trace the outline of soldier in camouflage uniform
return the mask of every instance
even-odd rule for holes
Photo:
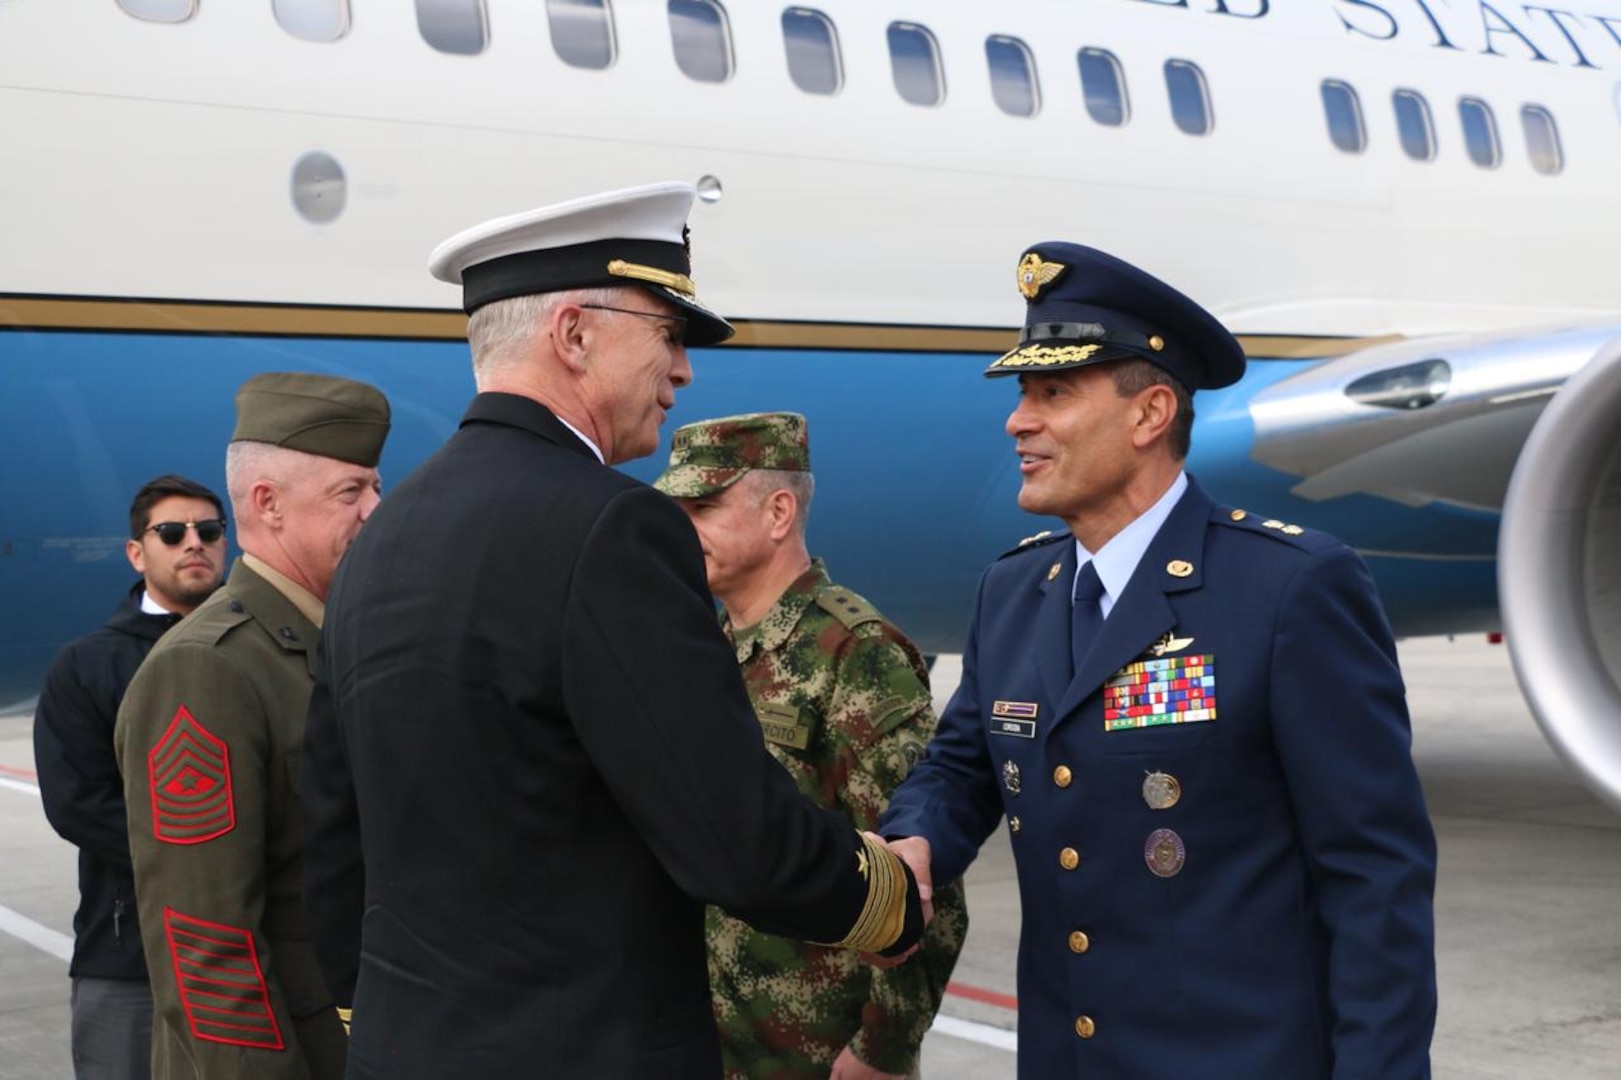
[[[912,643],[863,598],[832,583],[822,562],[809,557],[803,532],[813,486],[804,416],[767,412],[686,425],[674,433],[669,467],[654,484],[686,509],[700,535],[710,587],[726,608],[722,626],[733,645],[768,746],[809,798],[846,815],[858,829],[873,830],[891,792],[921,755],[935,728],[925,664]],[[920,1043],[936,1012],[968,927],[961,881],[934,890],[934,916],[918,953],[898,967],[875,970],[850,953],[764,934],[712,907],[707,914],[710,978],[728,1080],[799,1080],[915,1076]]]
[[[272,373],[252,377],[237,392],[238,420],[225,466],[241,556],[223,586],[158,642],[139,669],[118,711],[114,740],[124,784],[139,920],[155,1003],[151,1076],[157,1080],[338,1080],[344,1073],[347,1044],[343,1023],[319,972],[304,913],[302,879],[303,837],[298,789],[300,754],[326,593],[339,558],[379,501],[377,463],[391,421],[387,399],[371,385],[321,375]]]

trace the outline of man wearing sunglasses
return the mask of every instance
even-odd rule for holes
[[[371,385],[320,375],[272,372],[249,379],[237,393],[237,424],[225,462],[237,542],[243,551],[225,585],[153,649],[131,684],[118,715],[115,742],[123,775],[143,944],[153,990],[152,1074],[160,1080],[229,1078],[335,1080],[344,1073],[345,1029],[317,970],[304,922],[298,762],[326,594],[339,560],[379,502],[378,462],[391,419],[387,399]]]
[[[130,507],[126,557],[140,577],[112,617],[98,630],[66,645],[53,661],[40,694],[34,726],[35,754],[44,810],[55,831],[78,848],[80,902],[74,918],[74,952],[70,965],[72,1058],[77,1080],[135,1080],[149,1075],[152,1002],[137,920],[123,789],[112,741],[118,706],[137,669],[159,638],[217,589],[221,582],[225,554],[223,509],[219,496],[195,481],[173,474],[156,477],[139,488]]]

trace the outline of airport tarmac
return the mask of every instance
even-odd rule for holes
[[[1415,752],[1441,846],[1437,914],[1440,1014],[1433,1052],[1435,1080],[1615,1080],[1621,1069],[1621,817],[1594,798],[1548,748],[1520,699],[1505,649],[1478,640],[1423,639],[1403,643],[1402,655],[1414,718]],[[34,782],[29,716],[0,717],[0,1079],[59,1080],[70,1077],[67,957],[76,896],[74,852],[44,823]],[[939,1022],[924,1044],[923,1072],[931,1080],[994,1080],[1014,1076],[1014,973],[1019,921],[1014,869],[1001,829],[969,873],[970,936]],[[956,676],[952,658],[943,658],[935,678],[942,696]]]

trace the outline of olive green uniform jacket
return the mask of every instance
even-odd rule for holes
[[[239,559],[226,584],[161,640],[136,674],[119,711],[114,737],[126,794],[140,923],[155,1002],[152,1074],[155,1080],[252,1078],[256,1080],[335,1080],[343,1074],[347,1039],[316,965],[303,914],[299,760],[319,629],[274,585]]]
[[[724,623],[769,749],[808,798],[841,814],[858,829],[875,830],[889,796],[922,755],[935,729],[926,667],[912,643],[861,596],[833,584],[818,559],[784,593],[760,622],[739,631]],[[934,891],[935,914],[918,953],[896,968],[880,971],[848,952],[764,933],[712,906],[706,913],[709,970],[727,1080],[824,1080],[833,1062],[847,1045],[865,1064],[888,1074],[913,1072],[922,1040],[931,1025],[967,933],[968,916],[961,881],[940,884]]]

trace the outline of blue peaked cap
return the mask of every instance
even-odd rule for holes
[[[1210,313],[1185,295],[1151,275],[1105,252],[1073,243],[1054,241],[1035,244],[1024,252],[1017,267],[1017,287],[1029,306],[1018,346],[992,363],[983,374],[989,377],[1027,373],[1046,373],[1131,357],[1144,359],[1164,369],[1191,391],[1229,386],[1243,375],[1246,360],[1240,344]]]

